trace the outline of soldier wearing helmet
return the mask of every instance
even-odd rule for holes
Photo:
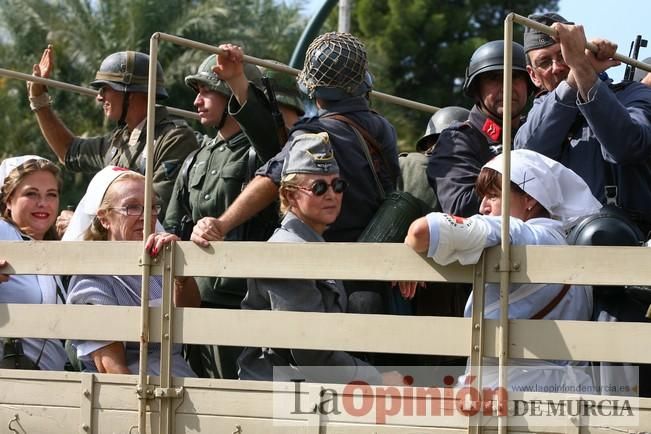
[[[201,148],[188,156],[177,179],[164,223],[165,228],[188,240],[194,223],[205,217],[218,216],[235,200],[260,165],[276,154],[281,149],[276,137],[276,130],[267,101],[261,88],[261,73],[255,65],[241,63],[241,49],[229,44],[220,45],[225,54],[207,56],[195,73],[185,78],[185,83],[197,93],[194,102],[203,126],[215,133],[210,135],[200,135]],[[217,349],[206,347],[194,347],[190,349],[189,362],[199,375],[233,379],[237,378],[236,360],[242,348],[221,346]],[[202,300],[202,307],[238,309],[246,292],[246,279],[197,277],[197,282]],[[271,235],[278,222],[278,214],[275,206],[270,206],[248,222],[229,233],[227,239],[231,241],[264,241]],[[262,100],[260,105],[248,104],[248,98]],[[214,353],[219,358],[217,364]]]
[[[119,125],[111,132],[103,136],[87,138],[76,136],[68,129],[52,109],[46,87],[36,83],[29,84],[30,106],[36,115],[42,134],[59,159],[69,170],[91,173],[97,172],[107,165],[116,165],[143,173],[145,169],[145,157],[143,152],[145,147],[149,56],[141,52],[125,51],[111,54],[103,60],[91,86],[99,90],[97,101],[102,104],[105,116]],[[153,183],[165,209],[169,200],[177,173],[184,158],[198,146],[193,133],[185,121],[171,118],[164,106],[157,106],[156,111]],[[50,45],[44,52],[39,64],[34,65],[33,75],[46,78],[51,75],[54,59],[53,50]],[[159,100],[167,98],[162,69],[158,63],[156,95]]]
[[[536,99],[526,121],[516,136],[514,144],[516,148],[525,148],[539,152],[562,163],[580,175],[590,187],[593,194],[604,204],[610,204],[623,208],[632,220],[637,223],[646,235],[651,229],[651,88],[637,82],[625,82],[615,85],[602,74],[606,69],[620,63],[612,58],[617,46],[605,40],[593,40],[599,52],[586,54],[586,39],[582,25],[573,25],[556,13],[530,15],[531,19],[553,27],[558,33],[558,39],[554,39],[533,29],[526,29],[524,43],[529,60],[528,71],[534,82],[542,91]]]
[[[305,114],[305,109],[303,101],[298,89],[295,77],[269,68],[261,68],[263,75],[269,79],[277,100],[285,125],[288,130]]]
[[[303,69],[298,77],[299,88],[317,104],[318,116],[301,119],[290,132],[290,142],[295,134],[325,132],[329,133],[342,177],[348,181],[349,187],[344,196],[341,215],[324,233],[324,238],[329,241],[355,241],[362,232],[379,207],[382,200],[371,169],[355,132],[345,121],[337,119],[332,115],[341,114],[368,132],[380,145],[379,149],[371,150],[383,188],[388,192],[395,189],[397,176],[399,172],[395,130],[383,117],[370,110],[366,96],[370,89],[366,76],[367,68],[366,51],[361,41],[347,33],[330,32],[320,36],[313,41],[307,51]],[[272,202],[277,197],[282,165],[287,153],[287,146],[258,171],[256,177],[224,214],[216,218],[199,221],[192,234],[192,240],[204,246],[210,241],[219,239]]]
[[[458,122],[464,122],[468,119],[469,111],[463,107],[449,106],[440,109],[431,117],[427,125],[425,133],[416,143],[416,152],[400,153],[399,160],[401,175],[398,184],[398,190],[406,191],[424,202],[431,211],[436,211],[440,209],[436,195],[433,189],[429,186],[426,171],[431,152],[443,130]]]
[[[504,41],[496,40],[484,44],[475,50],[467,67],[463,89],[465,94],[473,99],[475,104],[470,111],[467,122],[457,124],[443,131],[431,153],[427,170],[429,184],[436,192],[441,207],[444,212],[459,216],[468,217],[475,214],[479,209],[480,199],[476,194],[474,188],[475,181],[482,166],[492,158],[501,153],[503,102]],[[513,41],[512,118],[512,136],[518,127],[529,96],[533,88],[526,71],[526,64],[523,46]]]

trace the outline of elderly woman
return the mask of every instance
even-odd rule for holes
[[[281,212],[284,216],[280,227],[268,242],[324,242],[322,235],[326,228],[335,221],[341,209],[342,197],[347,185],[339,176],[339,170],[327,133],[298,135],[292,142],[283,167],[280,190]],[[399,375],[394,372],[381,375],[376,369],[358,358],[341,351],[324,351],[249,347],[243,351],[238,361],[240,379],[251,380],[274,380],[274,367],[288,367],[284,374],[277,370],[276,379],[289,379],[294,373],[309,381],[346,382],[361,380],[373,384],[381,384],[387,381],[399,382]],[[347,296],[341,281],[335,280],[249,279],[247,293],[242,303],[242,309],[346,313],[348,302]],[[331,366],[339,368],[321,372],[317,369],[311,370],[309,366]]]
[[[0,192],[0,239],[5,241],[48,240],[56,239],[56,232],[54,226],[58,211],[61,181],[58,167],[49,161],[35,156],[24,156],[4,160],[0,166],[0,177],[2,184]],[[0,348],[1,362],[0,367],[5,368],[54,370],[63,370],[67,357],[59,339],[50,340],[30,338],[4,338],[3,344]],[[56,280],[53,276],[13,275],[9,277],[0,275],[0,303],[45,304],[63,303],[63,295],[58,289]]]
[[[156,226],[156,218],[161,208],[159,204],[153,205],[150,222],[144,222],[144,206],[145,178],[140,174],[113,166],[109,166],[98,173],[92,180],[85,195],[72,218],[63,240],[120,241],[142,241],[145,225],[149,225],[153,233]],[[75,276],[71,279],[68,300],[69,304],[81,304],[141,306],[141,276]],[[135,342],[111,342],[77,341],[73,343],[77,350],[77,354],[87,370],[103,373],[138,373],[139,344]],[[173,297],[176,307],[197,307],[200,302],[195,280],[191,278],[176,278]],[[173,345],[172,373],[176,376],[196,376],[181,356],[181,345]],[[178,239],[174,234],[154,233],[147,240],[146,247],[152,256],[156,255],[165,244]],[[160,276],[152,276],[150,280],[149,305],[154,306],[160,305],[162,294],[162,280]],[[159,375],[160,345],[149,345],[148,372],[152,375]]]
[[[565,245],[565,228],[579,217],[596,212],[601,206],[582,179],[571,170],[540,154],[527,150],[516,150],[511,153],[510,214],[510,234],[512,245]],[[501,238],[501,202],[502,158],[501,154],[483,167],[476,182],[476,192],[481,198],[480,214],[464,219],[441,213],[433,213],[414,221],[404,242],[418,252],[425,253],[442,266],[458,260],[461,264],[473,264],[477,262],[484,248],[500,244]],[[592,288],[587,286],[554,284],[511,284],[509,298],[509,319],[541,319],[590,320],[592,311]],[[523,372],[522,384],[557,384],[565,378],[562,370],[554,372],[553,366],[568,366],[573,364],[562,362],[511,360],[511,366],[528,365],[542,368]],[[499,285],[487,284],[485,290],[485,303],[484,318],[497,319],[500,314]],[[401,282],[400,287],[403,297],[412,297],[416,289],[415,282]],[[579,377],[570,381],[585,384],[591,380],[581,372],[572,372]],[[472,294],[466,305],[465,316],[472,315]],[[520,382],[517,373],[508,379],[511,384]]]

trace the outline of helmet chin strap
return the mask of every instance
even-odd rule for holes
[[[122,110],[120,118],[118,121],[118,126],[122,127],[126,125],[127,125],[126,120],[127,115],[129,107],[129,93],[126,89],[126,86],[123,92],[123,95]]]
[[[227,118],[228,115],[229,117],[228,110],[228,103],[227,103],[224,108],[221,118],[218,125],[217,124],[216,128],[219,133],[224,126]]]

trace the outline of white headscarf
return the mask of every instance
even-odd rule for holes
[[[3,182],[9,174],[13,170],[27,161],[35,159],[38,160],[45,159],[39,156],[33,155],[25,155],[23,156],[11,157],[3,160],[0,164],[0,186],[5,183]]]
[[[96,174],[90,182],[84,196],[79,203],[62,238],[63,241],[79,241],[83,240],[83,235],[90,226],[97,213],[108,187],[120,176],[130,172],[130,170],[115,166],[107,166]]]
[[[592,194],[588,186],[583,179],[570,169],[559,163],[539,153],[529,150],[519,149],[511,152],[511,181],[542,205],[550,214],[554,218],[569,223],[580,217],[598,212],[602,205]],[[484,165],[502,174],[503,155],[501,154]]]

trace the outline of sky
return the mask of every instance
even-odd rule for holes
[[[628,56],[631,41],[639,34],[650,42],[648,47],[640,49],[639,57],[640,61],[651,56],[651,0],[618,0],[614,2],[607,2],[603,0],[560,0],[558,12],[568,20],[583,25],[588,39],[597,38],[607,39],[618,44],[618,53]],[[305,0],[303,6],[306,15],[310,16],[323,4],[323,0]],[[616,81],[621,80],[624,72],[624,65],[608,70],[608,74]]]

